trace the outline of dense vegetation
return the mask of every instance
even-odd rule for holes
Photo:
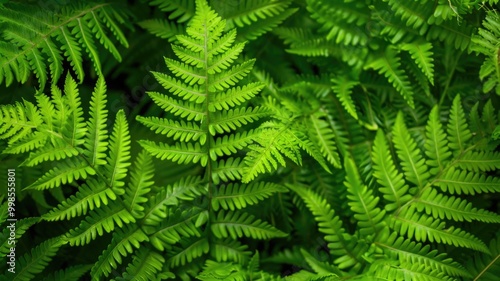
[[[500,274],[500,110],[500,17],[497,0],[238,0],[36,1],[0,0],[0,223],[0,254],[7,261],[0,264],[1,280],[437,280],[496,280]]]

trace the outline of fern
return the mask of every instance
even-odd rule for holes
[[[96,40],[120,62],[121,57],[114,42],[107,35],[112,32],[114,36],[123,46],[127,47],[128,43],[116,22],[123,23],[126,14],[108,3],[85,3],[78,1],[67,7],[58,7],[54,10],[40,9],[28,4],[7,4],[3,6],[0,15],[0,22],[2,26],[2,43],[0,47],[1,53],[6,55],[0,56],[0,82],[9,85],[15,80],[21,83],[25,83],[32,72],[36,75],[40,88],[44,88],[48,79],[47,68],[50,69],[50,80],[55,84],[63,72],[63,57],[69,61],[75,74],[80,82],[84,80],[83,57],[82,51],[86,51],[97,73],[102,73],[102,65]]]
[[[498,193],[500,189],[498,141],[498,98],[489,95],[497,88],[498,17],[494,11],[499,0],[423,0],[307,1],[274,0],[208,1],[166,0],[132,1],[126,5],[100,0],[96,1],[0,1],[0,81],[9,95],[0,96],[0,171],[5,192],[0,194],[0,256],[11,259],[14,246],[17,263],[0,264],[1,280],[477,280],[494,280],[498,273]],[[39,89],[31,95],[30,85]],[[143,29],[125,28],[136,24]]]
[[[328,241],[332,260],[341,269],[352,267],[351,271],[358,272],[360,266],[353,262],[349,263],[345,266],[338,261],[356,260],[362,265],[361,256],[370,257],[370,269],[360,275],[372,278],[394,278],[399,281],[404,276],[411,276],[424,280],[452,280],[455,275],[470,278],[473,274],[461,264],[449,258],[438,248],[431,245],[436,244],[447,249],[446,245],[462,248],[472,249],[478,256],[480,252],[490,255],[490,250],[482,240],[474,234],[459,227],[458,222],[482,221],[488,223],[499,223],[498,214],[474,206],[467,197],[462,198],[447,194],[474,194],[478,192],[498,192],[498,177],[491,175],[485,175],[483,171],[491,171],[494,167],[487,164],[495,146],[487,147],[482,146],[475,156],[486,159],[486,164],[474,164],[467,162],[472,152],[482,140],[471,141],[471,136],[458,95],[452,104],[448,124],[448,131],[444,131],[437,106],[432,110],[424,132],[426,138],[421,142],[422,152],[406,126],[401,113],[397,117],[393,126],[392,138],[395,152],[400,161],[395,161],[390,148],[383,133],[378,130],[372,151],[373,175],[377,183],[372,188],[378,188],[383,195],[386,213],[380,210],[379,202],[370,189],[365,186],[352,159],[346,158],[345,166],[348,205],[354,214],[353,218],[357,224],[356,232],[350,233],[343,228],[340,219],[326,202],[313,192],[298,186],[288,186],[304,200],[319,224],[319,231],[325,234],[325,240]],[[350,237],[348,241],[358,241],[364,239],[374,247],[370,250],[361,246],[346,248],[345,237]],[[317,273],[346,274],[323,265],[319,271],[316,263],[313,267]],[[430,173],[426,163],[435,168]],[[466,162],[461,165],[462,158]]]

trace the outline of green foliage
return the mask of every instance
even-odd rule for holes
[[[0,220],[0,256],[11,262],[0,264],[1,280],[390,280],[494,280],[500,273],[500,188],[498,43],[500,39],[500,20],[496,11],[499,1],[305,0],[172,0],[128,1],[126,5],[111,1],[10,1],[0,1],[0,86],[4,88],[0,104]]]
[[[109,32],[124,46],[129,46],[123,32],[118,26],[117,22],[124,24],[126,20],[126,14],[109,3],[86,3],[82,1],[72,1],[71,5],[57,6],[56,10],[38,9],[29,5],[17,3],[9,3],[2,6],[0,10],[0,23],[2,31],[0,49],[0,81],[8,85],[16,81],[23,83],[27,81],[32,72],[36,75],[41,88],[43,89],[49,77],[47,73],[50,68],[50,80],[55,83],[64,72],[63,59],[67,59],[80,82],[84,80],[85,72],[82,64],[83,58],[82,49],[92,61],[95,70],[98,74],[102,73],[101,58],[98,54],[103,46],[108,51],[120,62],[121,56],[115,44],[110,38]],[[102,47],[95,44],[96,39]]]

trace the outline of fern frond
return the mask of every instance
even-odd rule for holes
[[[217,216],[212,222],[210,226],[213,234],[218,238],[225,238],[230,237],[234,239],[245,236],[257,239],[267,239],[277,237],[283,237],[287,235],[285,233],[275,228],[266,222],[262,221],[247,213],[241,212],[228,212],[220,211]]]
[[[359,84],[359,81],[354,81],[346,76],[338,76],[332,80],[333,85],[332,88],[336,94],[338,99],[339,99],[343,106],[350,115],[356,119],[358,118],[356,107],[352,98],[352,88]]]
[[[116,46],[106,35],[110,30],[122,45],[127,46],[128,44],[116,21],[122,22],[126,14],[110,4],[94,3],[84,3],[80,1],[75,1],[64,8],[58,5],[54,5],[52,10],[45,8],[36,7],[32,4],[11,3],[3,6],[4,7],[0,12],[0,21],[2,21],[3,39],[6,43],[0,44],[0,82],[5,81],[8,86],[15,80],[24,84],[30,72],[34,72],[42,89],[48,80],[46,73],[49,66],[52,82],[56,82],[62,73],[63,57],[68,60],[80,82],[83,81],[84,76],[82,51],[88,52],[88,56],[94,63],[94,69],[100,74],[102,68],[99,52],[95,43],[96,38],[115,58],[120,59]],[[37,17],[30,16],[37,13]],[[23,11],[32,11],[27,13]]]
[[[331,128],[329,124],[323,118],[328,117],[326,112],[319,111],[316,113],[311,115],[308,124],[310,128],[311,141],[317,144],[322,155],[330,164],[337,168],[341,167],[340,162],[340,156],[339,156],[335,139],[336,139],[335,132]],[[313,157],[317,160],[317,157]],[[330,169],[324,169],[328,171]]]
[[[204,144],[206,140],[206,132],[197,125],[192,122],[177,121],[159,118],[157,117],[146,117],[138,116],[137,120],[154,131],[158,134],[166,135],[174,140],[180,140],[181,142],[194,141],[200,140],[200,144]]]
[[[150,33],[154,35],[163,39],[167,39],[171,43],[175,41],[175,37],[183,33],[180,25],[172,21],[168,21],[164,19],[148,19],[138,23],[139,26],[145,29]]]
[[[470,275],[462,265],[448,257],[448,254],[440,253],[436,250],[429,250],[431,249],[421,243],[417,243],[400,236],[396,233],[383,232],[381,236],[377,238],[377,242],[374,243],[383,249],[387,253],[391,253],[396,254],[400,262],[408,265],[415,264],[423,264],[437,271],[443,272],[450,276],[457,276],[470,277]]]
[[[456,154],[464,151],[466,144],[472,136],[467,124],[464,112],[461,103],[461,98],[459,94],[453,99],[453,104],[451,108],[450,119],[447,128],[449,147],[455,150]]]
[[[81,178],[84,179],[89,175],[95,175],[95,170],[91,167],[84,160],[78,159],[68,158],[63,161],[59,163],[56,167],[49,171],[42,177],[24,189],[30,189],[43,190],[56,187],[61,185],[73,182]]]
[[[482,255],[478,253],[475,253],[474,256],[468,259],[466,266],[473,274],[475,280],[493,280],[497,277],[500,272],[500,244],[499,237],[497,234],[490,242],[489,248],[491,253],[491,256]]]
[[[175,183],[164,188],[153,197],[149,199],[145,214],[143,221],[145,225],[158,225],[167,215],[166,206],[174,206],[179,204],[179,200],[184,200],[188,201],[193,199],[204,192],[205,184],[206,184],[201,177],[186,177]]]
[[[134,256],[132,261],[127,267],[126,272],[124,272],[121,278],[115,279],[122,281],[133,279],[135,278],[139,280],[151,280],[155,278],[160,270],[162,270],[162,266],[165,262],[165,258],[160,254],[156,252],[145,247],[141,247]]]
[[[79,226],[75,229],[70,230],[66,236],[66,238],[71,245],[76,245],[76,246],[88,244],[98,236],[96,235],[102,236],[104,232],[109,233],[115,229],[115,225],[122,227],[126,224],[136,222],[135,218],[125,209],[115,203],[116,204],[105,205],[98,209],[91,211],[84,221],[81,222]]]
[[[500,192],[500,179],[495,177],[485,175],[472,172],[464,171],[452,167],[448,170],[446,174],[443,174],[440,178],[436,180],[435,184],[440,187],[443,191],[448,192],[452,194],[468,194],[473,195],[477,193],[496,192]]]
[[[166,159],[181,164],[196,163],[200,162],[202,166],[206,166],[208,161],[208,157],[206,153],[202,148],[199,143],[192,144],[178,143],[174,146],[170,146],[164,143],[154,143],[156,142],[141,140],[143,141],[139,141],[142,147],[152,155],[162,160]]]
[[[10,272],[5,272],[6,276],[11,276],[13,280],[26,281],[33,280],[37,274],[43,271],[44,269],[56,254],[61,246],[67,242],[62,237],[57,237],[45,241],[33,248],[29,254],[28,253],[20,257],[17,262],[17,266],[21,269],[15,271],[14,275]]]
[[[427,159],[426,164],[431,167],[432,167],[429,171],[433,176],[441,172],[451,154],[448,147],[448,142],[444,131],[440,122],[439,115],[439,110],[436,105],[431,111],[428,122],[426,128],[426,133],[425,152],[429,159]]]
[[[176,267],[181,265],[185,265],[188,262],[190,262],[204,254],[208,253],[209,249],[209,243],[206,237],[201,237],[203,238],[199,238],[181,241],[181,247],[174,247],[171,253],[171,257],[167,261],[170,267]]]
[[[15,231],[14,235],[11,234],[12,228],[8,227],[4,227],[4,229],[0,235],[0,257],[6,257],[10,252],[11,244],[8,242],[13,241],[8,238],[13,237],[18,241],[27,230],[32,226],[41,220],[38,218],[26,218],[19,220],[15,223]],[[6,216],[8,215],[8,204],[5,204],[0,210],[3,211]],[[7,217],[1,220],[2,223],[7,222]],[[7,208],[2,208],[5,206]]]
[[[486,210],[474,208],[471,203],[460,198],[438,194],[437,190],[433,189],[427,189],[422,194],[414,203],[420,213],[423,209],[427,214],[437,218],[459,221],[466,221],[470,222],[474,220],[491,223],[500,223],[500,215],[494,213]]]
[[[433,46],[430,42],[416,42],[412,43],[402,44],[402,49],[408,51],[411,55],[412,58],[416,63],[421,70],[426,76],[431,84],[434,85],[434,63],[433,54],[432,50]]]
[[[409,188],[405,181],[402,174],[398,171],[393,161],[385,136],[381,130],[378,130],[376,136],[372,153],[372,159],[374,163],[374,170],[373,174],[380,185],[379,189],[383,194],[384,200],[391,202],[385,205],[385,210],[390,211],[401,208],[405,203],[411,199],[411,195],[407,194]]]
[[[217,161],[212,169],[212,179],[215,184],[219,184],[221,181],[225,182],[237,180],[241,179],[242,175],[241,170],[241,158],[227,158],[229,159]]]
[[[176,19],[177,22],[181,23],[186,21],[192,18],[195,12],[195,2],[187,0],[173,0],[175,1],[167,0],[149,0],[150,5],[158,6],[159,9],[165,12],[170,12],[169,17],[167,17],[171,20]]]
[[[42,216],[42,218],[49,221],[69,219],[85,214],[90,210],[101,207],[101,204],[106,205],[111,201],[116,199],[117,197],[113,190],[107,187],[105,182],[97,181],[94,179],[88,179],[86,183],[80,186],[79,190],[75,195],[71,195],[67,200],[62,202],[55,208]]]
[[[107,143],[108,136],[106,126],[106,122],[108,115],[108,110],[106,110],[106,106],[107,102],[105,93],[107,88],[103,78],[99,78],[94,89],[90,103],[90,119],[87,121],[88,133],[85,140],[84,145],[86,149],[85,155],[90,159],[90,165],[94,166],[94,167],[106,164],[105,158],[106,154],[104,153],[107,149],[108,141]]]
[[[225,111],[224,112],[216,113],[213,116],[214,120],[209,126],[209,132],[213,135],[227,133],[229,133],[244,125],[246,125],[268,115],[268,111],[262,107],[256,107],[252,108],[244,109],[244,108]]]
[[[108,277],[112,270],[122,263],[124,257],[131,253],[136,249],[140,248],[140,243],[148,240],[148,238],[141,229],[140,229],[126,225],[124,229],[119,229],[113,233],[113,238],[111,242],[99,257],[97,261],[91,269],[91,277],[97,280],[103,276]]]
[[[251,150],[244,159],[246,166],[243,171],[244,174],[242,182],[247,183],[253,179],[259,174],[267,171],[271,172],[278,168],[278,163],[284,166],[286,165],[284,155],[299,165],[302,159],[297,147],[301,141],[291,127],[291,124],[281,124],[273,121],[269,121],[264,124],[260,133],[256,138],[255,143],[249,146]]]
[[[220,187],[213,196],[212,202],[212,206],[215,211],[219,210],[220,208],[233,211],[237,209],[245,208],[248,205],[253,205],[269,197],[276,192],[283,192],[287,190],[281,186],[276,184],[260,182],[262,183],[254,183],[246,185],[232,184]]]
[[[370,269],[376,272],[371,278],[378,278],[384,280],[381,278],[392,280],[404,280],[407,278],[410,280],[441,281],[450,281],[457,280],[447,276],[441,272],[436,272],[429,268],[424,264],[413,263],[413,264],[398,264],[397,262],[389,261],[380,261],[376,264]]]
[[[328,243],[328,247],[332,255],[341,257],[335,261],[341,269],[353,266],[357,267],[360,262],[354,251],[353,253],[354,248],[350,241],[351,237],[342,226],[342,222],[339,217],[335,215],[334,211],[326,201],[324,198],[322,198],[313,192],[302,187],[288,185],[289,188],[295,192],[305,201],[306,205],[314,215],[319,227],[319,231],[326,235],[325,239]]]
[[[402,162],[401,164],[405,173],[406,179],[421,188],[426,184],[430,176],[427,166],[420,150],[417,146],[417,144],[410,134],[404,122],[403,114],[399,111],[393,129],[393,133],[394,137],[393,140],[398,153],[398,156]]]
[[[210,158],[215,161],[219,157],[226,155],[231,155],[236,153],[244,148],[248,145],[253,142],[253,139],[259,134],[255,130],[251,130],[246,132],[241,133],[237,133],[229,135],[225,135],[222,137],[217,138],[215,142],[210,149]],[[233,161],[232,164],[236,164]]]
[[[389,47],[386,50],[384,55],[365,66],[365,68],[370,68],[375,70],[382,74],[387,78],[388,82],[392,84],[395,89],[400,93],[407,102],[410,107],[414,108],[413,90],[408,77],[406,73],[401,69],[401,65],[400,58],[397,56],[396,51]]]
[[[199,237],[201,236],[200,230],[195,225],[197,219],[203,211],[201,208],[193,208],[189,210],[181,210],[169,211],[166,219],[162,220],[159,225],[152,227],[146,227],[144,228],[149,237],[150,243],[156,248],[161,251],[180,241],[182,237],[186,238],[194,236]]]
[[[113,131],[109,140],[109,157],[105,159],[108,164],[104,165],[105,171],[105,176],[109,181],[114,192],[119,195],[122,195],[125,191],[122,186],[126,183],[122,181],[127,175],[127,167],[131,165],[128,161],[130,158],[130,133],[128,129],[128,124],[123,110],[120,110],[116,115],[115,123],[113,127]]]
[[[429,41],[433,41],[436,39],[438,39],[444,43],[449,46],[454,46],[458,50],[466,50],[469,46],[471,42],[471,36],[474,30],[474,26],[464,23],[459,25],[456,21],[446,21],[441,24],[437,25],[432,25],[427,34],[426,39]]]
[[[385,215],[385,210],[381,210],[377,206],[379,201],[367,187],[362,184],[357,168],[354,162],[351,158],[346,157],[344,161],[344,168],[346,172],[346,178],[344,183],[346,186],[349,193],[347,197],[349,200],[348,204],[354,213],[354,217],[358,222],[358,230],[362,236],[372,235],[377,233],[384,227],[384,223],[382,221]]]
[[[464,170],[476,172],[486,172],[495,170],[500,169],[500,153],[491,151],[481,151],[477,152],[468,150],[470,151],[465,152],[462,156],[458,161],[459,167]]]
[[[223,240],[216,240],[210,243],[211,250],[210,251],[216,260],[220,262],[225,261],[231,260],[238,263],[243,264],[248,260],[251,253],[252,252],[248,251],[247,252],[248,246],[237,241],[229,239]]]
[[[144,209],[145,211],[144,203],[148,202],[148,198],[146,196],[152,188],[150,187],[154,184],[153,177],[155,171],[151,157],[146,152],[142,152],[138,155],[131,172],[131,176],[124,195],[124,202],[130,212],[135,218],[140,219],[144,216]]]
[[[391,227],[398,231],[403,235],[406,235],[410,238],[414,238],[418,241],[427,242],[425,241],[443,243],[460,247],[469,248],[489,254],[489,250],[483,242],[473,235],[453,226],[446,227],[444,222],[436,218],[417,213],[405,212],[394,218],[391,223]]]

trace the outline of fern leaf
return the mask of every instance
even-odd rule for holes
[[[92,34],[89,27],[87,22],[83,18],[79,18],[73,23],[75,24],[73,28],[72,33],[81,45],[83,45],[87,51],[91,60],[94,62],[94,66],[98,74],[102,73],[101,65],[95,43],[92,37]]]
[[[175,41],[175,37],[183,32],[178,24],[172,21],[168,21],[164,19],[148,19],[150,20],[145,20],[138,23],[139,26],[145,29],[150,33],[160,38],[166,39],[171,43]]]
[[[310,130],[312,131],[312,135],[311,139],[317,143],[319,147],[321,154],[325,157],[327,161],[335,167],[338,168],[340,167],[340,157],[337,150],[335,139],[335,134],[329,125],[326,121],[321,118],[327,115],[322,112],[319,112],[310,116]]]
[[[54,168],[47,172],[47,173],[32,184],[24,189],[30,189],[43,190],[51,188],[54,188],[63,184],[72,183],[72,182],[81,178],[83,179],[87,178],[87,175],[95,175],[95,170],[88,165],[88,163],[83,160],[70,158],[68,158],[61,162]]]
[[[451,154],[448,147],[448,142],[446,138],[446,135],[439,120],[439,111],[436,105],[431,111],[426,128],[426,133],[425,152],[429,159],[427,159],[426,163],[429,167],[433,167],[429,171],[433,176],[441,172]]]
[[[331,80],[333,83],[332,89],[336,94],[338,99],[339,99],[343,106],[350,115],[356,119],[358,119],[356,108],[354,102],[352,98],[352,88],[356,86],[360,82],[354,81],[345,76],[339,76]]]
[[[424,264],[437,272],[442,272],[450,276],[457,276],[470,277],[469,272],[460,264],[454,261],[446,254],[440,253],[436,250],[429,250],[431,249],[421,243],[417,243],[400,236],[396,233],[383,232],[384,234],[377,238],[377,242],[374,243],[383,249],[387,253],[392,253],[396,254],[400,262],[408,265],[415,264]]]
[[[425,265],[416,263],[404,264],[397,264],[397,262],[382,260],[377,263],[374,267],[376,269],[370,269],[375,272],[374,276],[369,277],[372,279],[377,278],[381,280],[387,279],[392,280],[404,280],[408,277],[408,280],[415,280],[438,281],[450,281],[457,280],[444,275],[444,273],[440,272],[436,272],[429,268]]]
[[[178,242],[183,238],[194,237],[192,236],[200,237],[201,235],[200,230],[196,227],[195,222],[203,211],[201,208],[193,208],[189,210],[181,210],[169,211],[167,219],[163,219],[159,225],[152,227],[145,227],[145,232],[148,234],[150,243],[156,248],[161,251],[163,251]]]
[[[305,250],[304,249],[300,249],[300,251],[304,257],[307,263],[314,271],[315,272],[319,274],[330,274],[334,273],[338,275],[342,275],[342,272],[337,268],[336,267],[325,262],[320,261],[315,258]]]
[[[256,239],[267,239],[277,237],[284,237],[286,234],[267,223],[255,218],[254,216],[247,213],[239,212],[226,212],[220,211],[214,221],[212,221],[210,226],[213,233],[217,238],[226,238],[230,236],[231,238],[236,239],[243,236],[250,237]]]
[[[216,135],[216,133],[222,134],[231,132],[242,126],[253,122],[269,114],[266,109],[261,107],[255,107],[246,109],[245,108],[230,110],[219,113],[212,115],[213,121],[209,126],[209,131],[212,135]]]
[[[69,30],[65,27],[61,27],[57,33],[58,39],[62,44],[61,48],[64,52],[64,56],[69,58],[70,64],[75,72],[80,82],[82,82],[84,78],[84,72],[82,64],[83,59],[81,53],[81,47],[77,43]]]
[[[13,241],[8,238],[13,237],[18,241],[27,230],[32,226],[40,221],[40,218],[25,218],[15,222],[15,235],[11,236],[12,227],[4,227],[4,229],[0,235],[0,255],[3,259],[5,256],[7,260],[11,259],[6,257],[10,252],[11,244],[8,242]],[[6,217],[1,219],[2,223],[8,222],[7,218],[8,212],[7,213],[8,207],[7,209],[8,204],[4,204],[5,208],[0,208],[1,212],[3,210]]]
[[[160,254],[156,252],[145,247],[141,247],[134,256],[132,261],[127,267],[126,272],[123,273],[122,278],[116,280],[130,280],[135,278],[139,280],[152,280],[158,275],[158,271],[162,270],[163,265],[165,261],[164,257]]]
[[[148,154],[142,151],[138,156],[134,166],[131,172],[130,180],[127,186],[126,191],[124,195],[124,202],[130,212],[135,218],[140,219],[144,216],[145,207],[142,205],[147,202],[148,198],[144,195],[148,194],[151,189],[150,187],[155,183],[152,180],[154,173],[154,168],[152,160]]]
[[[20,268],[14,273],[13,277],[11,272],[6,272],[6,276],[10,275],[13,281],[26,281],[33,280],[38,273],[42,272],[55,255],[61,246],[66,243],[63,238],[57,237],[45,241],[40,244],[31,250],[31,254],[26,254],[20,257],[17,266]]]
[[[143,221],[145,225],[159,225],[167,215],[166,206],[175,206],[179,204],[179,200],[187,200],[185,201],[193,200],[196,195],[202,194],[205,183],[201,177],[186,177],[172,185],[170,185],[163,189],[161,191],[148,201],[148,207],[145,215]]]
[[[182,142],[186,142],[191,140],[195,141],[200,140],[200,144],[203,145],[206,140],[206,132],[197,125],[192,122],[177,121],[154,117],[146,117],[138,116],[136,120],[140,122],[154,131],[158,134],[166,135],[174,140],[179,140]]]
[[[398,209],[411,199],[411,195],[407,194],[409,188],[404,179],[402,174],[397,169],[390,153],[390,150],[383,132],[379,129],[376,136],[372,153],[372,160],[374,163],[374,170],[373,174],[380,185],[379,189],[383,194],[384,200],[391,202],[385,205],[385,209],[388,211]]]
[[[67,200],[62,202],[58,206],[42,216],[42,218],[49,221],[69,219],[85,214],[90,210],[101,207],[101,204],[106,205],[111,201],[116,199],[117,197],[113,190],[107,187],[105,183],[101,181],[97,181],[94,179],[89,179],[85,184],[80,187],[78,192],[74,195],[71,195]]]
[[[427,42],[416,42],[414,43],[402,44],[402,49],[408,51],[411,55],[412,59],[416,62],[418,66],[421,70],[426,76],[429,80],[432,85],[434,85],[434,60],[432,57],[433,54],[432,49],[433,47],[431,43]]]
[[[400,60],[396,53],[392,48],[388,47],[384,55],[380,58],[375,60],[366,66],[366,68],[371,68],[375,70],[384,75],[387,79],[394,87],[403,97],[407,102],[410,107],[414,108],[413,94],[413,90],[410,83],[407,75],[404,71],[400,69],[401,65]]]
[[[492,212],[486,210],[474,208],[470,202],[456,197],[440,194],[434,189],[428,189],[423,192],[423,194],[416,200],[415,205],[420,213],[423,209],[427,214],[437,218],[459,221],[466,221],[470,222],[474,220],[491,223],[500,223],[500,216]]]
[[[260,83],[251,83],[241,87],[239,86],[233,87],[224,92],[217,92],[213,96],[209,105],[209,110],[213,112],[213,111],[218,110],[229,110],[229,108],[235,106],[240,105],[244,102],[252,98],[261,91],[265,87]]]
[[[483,151],[478,152],[472,151],[467,151],[458,161],[459,167],[462,169],[475,172],[487,172],[496,170],[500,168],[500,153],[496,152],[488,151],[489,152]]]
[[[89,271],[92,266],[93,265],[79,265],[75,266],[69,267],[63,270],[59,270],[45,277],[42,281],[76,281],[81,280],[81,277],[88,271]]]
[[[500,192],[500,179],[491,176],[487,176],[482,174],[478,174],[473,172],[463,171],[451,167],[443,176],[436,180],[436,185],[440,187],[443,191],[448,192],[452,194],[468,194],[473,195],[477,193],[494,192]]]
[[[108,277],[112,270],[117,268],[118,265],[122,263],[124,257],[133,252],[135,248],[140,248],[140,243],[149,239],[142,230],[130,226],[126,226],[125,229],[118,229],[113,235],[112,241],[99,257],[97,261],[91,269],[91,274],[92,278],[97,279],[101,278],[103,276]]]
[[[150,0],[150,5],[154,5],[159,7],[162,11],[167,12],[171,12],[168,17],[170,20],[177,19],[176,21],[180,23],[184,22],[192,18],[195,13],[195,2],[187,0]]]
[[[63,137],[67,137],[66,142],[75,147],[80,145],[83,143],[83,139],[87,131],[85,125],[83,115],[83,111],[81,105],[81,101],[76,83],[70,75],[67,75],[65,81],[64,87],[65,97],[65,101],[67,101],[69,110],[70,110],[69,119],[66,123],[67,124],[63,133]]]
[[[106,164],[105,158],[106,154],[104,153],[107,149],[108,141],[107,143],[108,136],[106,127],[106,123],[108,115],[108,111],[106,109],[106,85],[103,78],[99,78],[94,89],[90,103],[90,117],[87,122],[88,132],[85,139],[84,145],[86,149],[85,154],[90,160],[90,165],[95,167],[97,166]]]
[[[173,255],[166,262],[172,267],[180,266],[192,261],[197,258],[209,252],[209,243],[206,237],[202,238],[198,238],[189,240],[185,240],[181,242],[181,247],[174,247],[171,253]]]
[[[497,277],[500,270],[500,246],[499,237],[497,234],[491,241],[489,246],[492,256],[482,255],[479,253],[475,253],[474,256],[468,259],[466,266],[474,275],[474,280],[493,280]]]
[[[382,221],[385,215],[385,211],[377,207],[379,201],[367,187],[368,186],[362,184],[357,168],[353,160],[347,157],[345,157],[344,166],[346,173],[346,179],[345,184],[349,193],[347,197],[349,200],[348,204],[354,213],[354,217],[358,222],[358,229],[362,236],[377,234],[384,225]]]
[[[226,155],[231,155],[236,153],[244,148],[249,144],[253,142],[253,140],[258,133],[257,131],[251,130],[247,132],[237,133],[229,135],[225,135],[222,137],[217,138],[215,142],[210,149],[210,155],[211,159],[215,161],[218,157]]]
[[[420,188],[423,188],[430,176],[427,165],[425,163],[425,159],[423,159],[421,152],[413,138],[411,137],[407,128],[404,122],[403,114],[399,111],[393,130],[393,139],[397,152],[398,156],[402,162],[401,164],[403,168],[407,180],[415,184]]]
[[[105,175],[109,180],[111,187],[116,194],[120,195],[125,192],[122,186],[126,185],[122,180],[126,177],[128,169],[127,169],[130,164],[128,161],[130,158],[130,134],[128,128],[128,124],[125,118],[124,110],[120,110],[117,114],[116,119],[110,139],[109,147],[110,151],[109,157],[106,159],[108,164],[104,166],[106,171]]]
[[[453,149],[458,153],[462,153],[464,150],[467,142],[472,136],[467,124],[464,112],[461,104],[461,100],[460,95],[457,95],[453,101],[450,116],[450,120],[447,126],[447,130],[448,136],[449,147]]]
[[[148,94],[156,104],[166,111],[171,113],[175,116],[179,116],[185,118],[189,121],[194,119],[195,121],[199,121],[203,119],[205,114],[198,105],[194,104],[187,104],[181,101],[179,101],[156,92],[149,92]]]
[[[229,239],[223,240],[216,240],[210,244],[210,251],[218,262],[231,260],[238,263],[243,264],[248,260],[251,253],[252,252],[248,251],[247,252],[248,246],[237,241]]]
[[[159,143],[157,144],[151,141],[144,141],[138,141],[142,147],[152,155],[162,160],[166,159],[180,164],[195,163],[200,162],[202,166],[206,166],[208,159],[206,152],[202,150],[201,146],[197,142],[195,145],[182,143],[178,143],[174,146],[170,146],[164,143]]]
[[[469,248],[489,254],[489,250],[483,242],[473,235],[453,226],[445,228],[445,222],[442,222],[438,219],[417,213],[404,212],[398,216],[393,218],[391,227],[398,231],[403,235],[407,235],[410,239],[414,238],[418,241],[427,242],[425,241],[443,243],[460,247]]]
[[[98,209],[91,211],[85,220],[81,222],[79,226],[75,229],[70,230],[66,237],[70,245],[76,245],[76,246],[88,244],[91,240],[95,239],[97,235],[102,236],[104,232],[109,233],[115,229],[115,225],[121,227],[126,224],[135,222],[135,219],[127,210],[116,204],[105,205]]]
[[[297,144],[301,142],[291,127],[291,124],[279,124],[271,121],[264,124],[260,133],[256,138],[257,143],[249,146],[251,150],[246,156],[244,160],[246,166],[243,171],[243,182],[247,183],[256,177],[260,173],[270,172],[278,168],[278,163],[284,166],[286,165],[284,155],[299,165],[301,161],[300,153],[297,148]]]
[[[201,103],[205,101],[206,95],[201,88],[197,85],[188,85],[178,80],[163,73],[155,72],[151,72],[155,78],[165,89],[170,91],[171,93],[191,102]]]
[[[212,206],[215,211],[221,209],[234,211],[236,209],[240,209],[244,208],[248,205],[253,205],[264,199],[269,197],[276,192],[283,192],[287,190],[277,184],[267,183],[258,183],[246,185],[230,184],[226,186],[221,186],[213,196],[212,202]]]
[[[328,243],[328,248],[330,249],[330,253],[335,256],[341,256],[342,258],[337,260],[336,262],[341,269],[359,264],[360,262],[357,257],[353,252],[353,247],[349,244],[350,236],[342,226],[342,222],[339,217],[335,215],[334,211],[326,201],[325,199],[320,197],[312,191],[299,186],[294,186],[288,185],[289,188],[295,192],[305,201],[306,205],[311,211],[315,217],[315,219],[318,223],[319,231],[326,235],[325,239]]]
[[[63,57],[68,60],[80,82],[84,79],[84,73],[82,63],[84,58],[82,52],[87,52],[89,57],[94,63],[94,68],[97,73],[101,73],[101,64],[98,49],[95,43],[95,38],[119,60],[120,56],[114,44],[106,34],[111,30],[120,43],[125,46],[129,45],[115,20],[119,20],[123,25],[125,13],[120,12],[109,4],[95,3],[84,3],[80,1],[75,1],[62,8],[59,4],[39,6],[34,3],[12,3],[5,5],[0,13],[0,21],[6,21],[4,26],[2,26],[4,43],[0,44],[0,81],[4,81],[9,85],[15,80],[25,84],[30,72],[34,72],[42,89],[48,80],[47,73],[47,64],[50,71],[52,83],[56,83],[63,71]]]
[[[219,184],[220,181],[227,182],[227,181],[241,179],[242,175],[241,170],[241,158],[227,158],[229,159],[217,161],[212,168],[212,179],[215,184]]]

